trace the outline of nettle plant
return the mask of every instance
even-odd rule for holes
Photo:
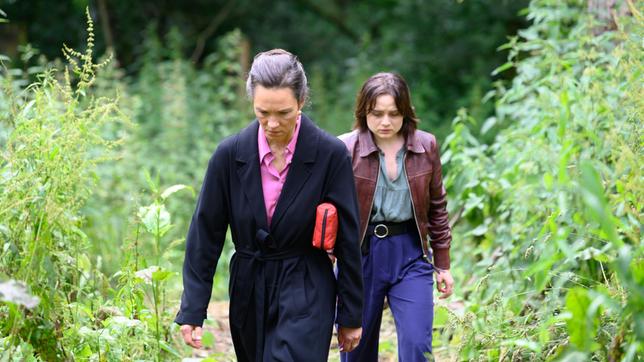
[[[452,195],[452,212],[460,216],[455,231],[454,258],[462,269],[455,272],[462,287],[467,306],[462,314],[452,316],[451,332],[453,339],[445,342],[456,349],[461,358],[472,360],[637,360],[644,350],[644,271],[641,225],[644,196],[642,186],[642,83],[644,55],[641,40],[644,33],[641,10],[628,1],[632,15],[617,18],[618,30],[592,34],[597,22],[587,13],[584,2],[574,1],[557,2],[534,0],[528,10],[528,18],[534,23],[501,48],[509,49],[509,61],[497,71],[515,68],[517,75],[508,89],[501,83],[489,96],[496,101],[496,116],[483,123],[481,133],[497,128],[498,134],[490,145],[479,142],[470,130],[476,123],[464,110],[454,120],[454,131],[445,141],[443,159],[449,168],[446,184]]]
[[[175,185],[161,191],[147,174],[147,179],[151,192],[155,195],[154,200],[150,205],[139,207],[136,217],[136,229],[134,237],[129,244],[128,262],[124,270],[116,275],[120,277],[121,286],[117,295],[127,303],[129,315],[134,319],[139,319],[148,323],[149,330],[153,331],[158,359],[162,359],[166,352],[177,358],[181,358],[181,347],[171,335],[174,315],[170,313],[169,307],[178,304],[175,298],[168,304],[167,290],[168,282],[178,274],[173,269],[161,264],[168,263],[168,253],[184,242],[182,238],[167,242],[163,239],[174,226],[171,222],[171,214],[167,209],[165,203],[169,196],[181,190],[191,190],[194,198],[194,189],[185,185]],[[148,253],[143,257],[141,250],[153,250],[152,256]]]
[[[3,135],[0,162],[0,356],[3,361],[56,360],[103,360],[164,359],[167,354],[179,355],[169,344],[164,282],[171,275],[167,270],[147,268],[147,259],[137,254],[125,260],[123,270],[110,279],[100,272],[100,257],[94,258],[89,255],[89,239],[83,231],[83,207],[97,181],[95,170],[100,162],[112,160],[111,150],[119,145],[120,139],[105,137],[104,127],[128,123],[127,118],[119,108],[118,97],[95,96],[92,89],[97,73],[106,63],[93,63],[93,24],[88,12],[88,30],[87,49],[82,53],[65,47],[63,52],[69,64],[63,72],[50,68],[38,75],[38,82],[22,89],[12,84],[12,72],[4,68],[0,74],[3,86],[1,130]],[[186,187],[175,185],[159,195],[152,205],[141,208],[133,227],[152,234],[155,266],[163,263],[162,238],[171,227],[163,203],[169,195]]]
[[[33,348],[35,353],[45,360],[69,358],[70,351],[64,348],[64,333],[70,325],[88,322],[70,305],[92,295],[103,279],[95,273],[84,251],[87,244],[85,234],[81,231],[82,217],[80,209],[90,193],[94,181],[92,171],[97,163],[106,158],[106,152],[117,141],[101,138],[99,130],[105,123],[122,121],[115,99],[90,97],[87,93],[95,78],[95,72],[105,65],[92,63],[93,36],[91,20],[88,20],[88,48],[83,54],[65,47],[64,52],[71,65],[62,73],[52,68],[38,75],[39,80],[19,93],[8,91],[11,106],[2,121],[6,137],[0,160],[0,231],[2,235],[2,250],[0,254],[0,276],[24,282],[40,300],[40,304],[30,312],[6,302],[0,308],[0,333],[3,353],[11,358],[15,346],[27,350]],[[3,69],[3,85],[8,85],[11,72]]]

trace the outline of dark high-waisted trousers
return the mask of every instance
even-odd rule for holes
[[[409,233],[385,237],[381,239],[372,234],[370,241],[369,253],[362,256],[362,265],[364,284],[363,336],[359,345],[353,352],[341,354],[341,362],[377,362],[379,335],[385,295],[386,296],[395,321],[398,340],[398,356],[400,362],[427,361],[431,352],[433,313],[433,266],[422,258],[422,251],[417,233]]]

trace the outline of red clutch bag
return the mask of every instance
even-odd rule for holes
[[[337,211],[334,205],[330,203],[323,203],[318,206],[316,212],[316,219],[312,243],[313,247],[328,251],[334,249],[338,225]]]

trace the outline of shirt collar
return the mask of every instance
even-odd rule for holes
[[[260,162],[263,162],[266,156],[270,154],[272,157],[272,153],[263,129],[260,124],[258,134],[258,144],[259,158]],[[296,145],[301,121],[301,113],[297,118],[294,132],[291,139],[287,145],[287,155],[293,155],[295,150]]]

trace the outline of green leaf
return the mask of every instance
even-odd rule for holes
[[[466,215],[474,209],[479,208],[477,209],[482,209],[483,206],[484,196],[480,196],[473,193],[470,193],[464,207],[464,215]]]
[[[162,281],[166,279],[171,275],[172,275],[172,272],[161,268],[159,268],[159,269],[152,272],[152,280],[155,281]]]
[[[486,134],[497,122],[497,118],[495,117],[488,117],[484,123],[481,128],[481,134]]]
[[[581,287],[577,287],[570,290],[566,297],[566,310],[571,313],[571,318],[566,321],[571,343],[580,350],[591,352],[595,350],[598,346],[595,340],[599,323],[597,316],[599,310],[595,307],[591,308],[592,302],[587,290]]]
[[[152,177],[147,169],[144,172],[145,179],[149,187],[153,194],[157,194],[158,190],[158,188],[157,183],[152,180]]]
[[[447,308],[442,306],[435,308],[433,323],[435,327],[438,327],[446,325],[449,320],[450,316],[450,314]]]
[[[205,331],[202,336],[202,342],[203,346],[208,348],[212,348],[214,347],[214,343],[215,341],[214,336],[211,332],[207,331]]]
[[[542,348],[539,343],[530,340],[524,339],[519,339],[515,340],[512,340],[503,342],[502,345],[514,345],[519,347],[528,349],[534,352],[539,353],[541,352]]]
[[[500,73],[513,67],[515,65],[511,62],[506,62],[506,63],[493,70],[491,74],[493,76],[495,76]]]
[[[552,190],[553,184],[554,184],[554,180],[552,174],[548,172],[545,172],[543,176],[543,181],[544,185],[547,190]]]
[[[609,239],[615,246],[620,247],[623,245],[623,241],[618,237],[615,224],[615,219],[612,213],[604,195],[604,191],[599,174],[589,162],[586,161],[581,164],[581,192],[582,198],[586,206],[585,211],[590,218],[600,225],[603,232],[607,235]]]
[[[471,231],[470,233],[475,236],[479,236],[483,235],[487,232],[488,228],[486,224],[481,224]]]
[[[590,299],[588,298],[586,290],[581,288],[575,288],[570,290],[566,298],[566,308],[571,314],[571,318],[567,321],[568,333],[570,337],[570,341],[576,346],[581,349],[585,349],[587,343],[586,332],[586,324],[585,319],[586,311],[590,303]]]
[[[175,357],[178,358],[182,358],[182,356],[180,352],[179,352],[170,345],[165,341],[164,340],[160,340],[159,342],[162,350],[163,350],[171,354]]]
[[[186,189],[191,190],[194,196],[194,190],[192,187],[185,185],[181,184],[177,184],[169,187],[162,192],[161,197],[164,200],[168,198],[171,195],[179,191]]]
[[[571,362],[588,361],[590,360],[588,354],[577,351],[572,351],[567,353],[558,361],[563,362]]]
[[[78,358],[90,358],[92,355],[92,351],[89,345],[90,344],[85,344],[83,348],[75,354],[75,357]]]
[[[144,225],[149,234],[163,236],[172,226],[170,223],[170,213],[168,212],[163,204],[153,203],[153,204],[139,208],[138,215],[141,221]]]

